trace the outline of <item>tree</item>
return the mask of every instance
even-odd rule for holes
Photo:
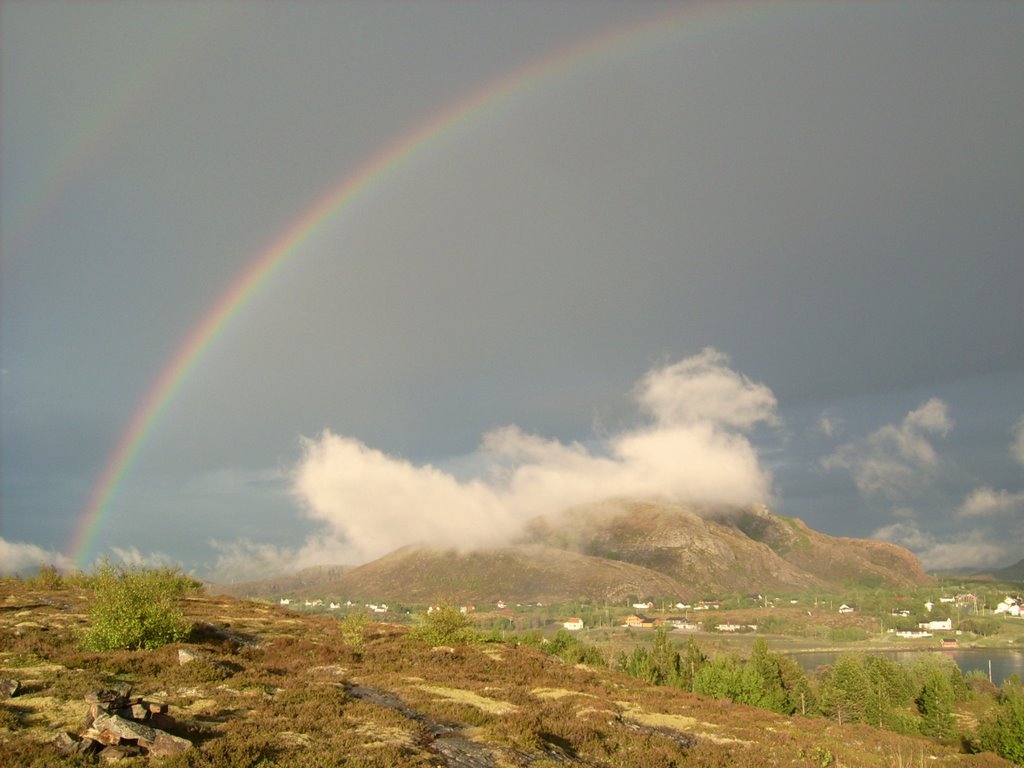
[[[919,692],[915,700],[919,711],[922,715],[921,732],[925,735],[943,738],[953,736],[957,727],[953,716],[954,698],[954,689],[948,676],[941,669],[935,668],[926,674]]]
[[[842,654],[831,669],[826,670],[822,675],[819,691],[819,707],[822,713],[841,722],[867,722],[869,718],[868,704],[871,692],[871,680],[865,668],[863,654]]]

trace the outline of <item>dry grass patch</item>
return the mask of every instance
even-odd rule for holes
[[[420,684],[416,687],[425,692],[452,702],[470,705],[488,714],[503,715],[515,712],[519,709],[516,705],[506,702],[482,696],[467,690],[424,684]]]
[[[542,688],[536,688],[530,691],[531,695],[543,699],[558,699],[571,696],[579,696],[591,698],[597,698],[592,694],[576,690],[572,690],[561,688]]]

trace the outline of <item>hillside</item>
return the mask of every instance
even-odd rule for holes
[[[0,581],[0,676],[17,693],[0,701],[0,764],[28,768],[98,765],[113,757],[133,766],[159,765],[168,768],[217,768],[223,766],[314,766],[494,768],[567,765],[607,768],[618,766],[852,766],[928,765],[937,768],[995,768],[1010,765],[992,754],[959,754],[959,741],[948,744],[815,717],[789,716],[703,697],[673,687],[655,687],[606,667],[570,664],[532,647],[498,642],[433,647],[396,624],[353,624],[226,597],[190,596],[181,603],[192,631],[187,640],[149,651],[84,652],[78,644],[93,598],[89,590],[65,587],[43,591],[19,581]],[[159,714],[160,739],[186,751],[162,758],[116,756],[137,753],[134,736],[104,749],[104,756],[76,753],[91,701],[103,701],[111,691],[137,698]],[[142,735],[146,728],[126,723]]]
[[[264,597],[271,598],[293,594],[309,587],[331,582],[340,578],[353,567],[342,565],[320,565],[306,568],[290,574],[284,574],[266,579],[225,584],[210,583],[206,586],[211,592],[240,598]]]
[[[1014,564],[1004,568],[984,571],[973,575],[974,578],[985,578],[997,581],[1012,582],[1024,582],[1024,557]]]
[[[618,602],[632,596],[680,594],[685,588],[670,576],[636,565],[543,546],[525,546],[463,552],[444,549],[407,547],[348,572],[339,579],[306,591],[311,595],[326,594],[348,595],[412,603],[485,601],[493,603],[500,599],[510,602],[559,602],[581,596],[604,601]]]
[[[829,584],[857,584],[865,586],[911,586],[929,583],[931,579],[915,556],[907,550],[889,542],[843,537],[833,537],[811,529],[802,520],[775,515],[763,510],[744,512],[735,518],[735,525],[754,540],[763,542],[790,564]]]
[[[801,521],[776,515],[764,509],[696,511],[673,503],[629,500],[613,500],[568,509],[560,514],[532,520],[520,540],[505,547],[466,552],[440,548],[405,547],[372,562],[341,573],[305,571],[292,577],[215,589],[246,597],[304,596],[414,603],[479,601],[562,602],[583,598],[614,603],[629,598],[665,598],[693,600],[711,596],[848,587],[852,585],[902,587],[931,582],[912,553],[889,543],[831,536],[812,530]]]

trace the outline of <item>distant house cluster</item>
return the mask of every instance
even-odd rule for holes
[[[1022,616],[1022,602],[1020,596],[1007,596],[995,607],[994,614],[1004,614],[1009,616],[1018,617]]]

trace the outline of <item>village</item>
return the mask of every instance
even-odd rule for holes
[[[619,607],[582,600],[569,604],[549,605],[539,602],[513,603],[500,599],[488,604],[465,603],[454,607],[479,628],[500,631],[538,631],[547,634],[562,630],[572,633],[590,633],[600,630],[605,637],[614,637],[617,631],[631,632],[664,628],[670,632],[724,635],[765,635],[837,643],[864,641],[959,648],[964,643],[975,645],[996,632],[1001,619],[1021,619],[1024,600],[1020,595],[979,594],[958,591],[933,597],[920,590],[921,594],[861,593],[856,600],[839,601],[838,596],[804,595],[771,598],[760,594],[688,601],[637,600]],[[278,604],[295,610],[344,614],[363,613],[396,623],[414,623],[418,615],[434,613],[442,605],[412,606],[381,602],[280,597]]]

